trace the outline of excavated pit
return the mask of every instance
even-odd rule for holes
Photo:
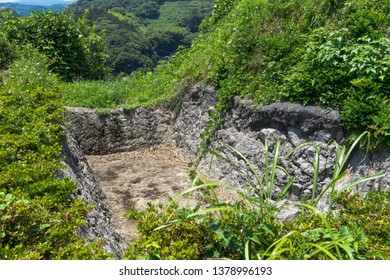
[[[145,209],[148,201],[166,203],[168,196],[172,197],[191,187],[189,175],[188,163],[195,160],[194,155],[200,145],[200,137],[205,128],[216,103],[217,92],[213,88],[197,83],[182,99],[180,105],[174,110],[158,106],[129,110],[117,109],[104,116],[98,114],[95,110],[83,108],[68,108],[68,140],[64,145],[65,164],[70,168],[61,171],[62,175],[72,178],[77,184],[77,197],[94,206],[86,221],[86,225],[80,233],[91,241],[101,237],[107,240],[106,249],[119,257],[126,247],[126,242],[134,240],[136,233],[134,226],[124,215],[132,204],[139,210]],[[226,113],[225,120],[213,134],[213,140],[209,143],[210,147],[222,147],[225,143],[236,148],[261,170],[265,150],[264,143],[267,138],[271,148],[277,141],[281,142],[280,153],[281,158],[295,148],[304,143],[310,142],[321,148],[318,190],[329,182],[333,169],[335,144],[328,144],[334,142],[343,143],[345,138],[338,112],[314,106],[305,106],[289,103],[276,103],[259,108],[255,108],[250,101],[236,97],[232,105],[232,109]],[[379,180],[367,182],[354,187],[361,194],[390,185],[390,153],[367,155],[358,151],[351,157],[349,168],[351,173],[344,184],[361,177],[380,172],[385,172],[386,176]],[[196,172],[207,175],[210,179],[240,187],[246,185],[248,178],[232,166],[245,166],[242,158],[229,149],[219,150],[232,164],[217,159],[213,160],[213,169],[209,173],[210,155],[206,154],[196,160]],[[311,197],[314,159],[313,146],[304,146],[287,161],[280,162],[283,166],[295,179],[291,192],[291,199],[297,201],[304,195]],[[282,220],[292,220],[300,211],[286,204],[279,215]],[[234,200],[234,195],[220,188],[221,200]],[[285,178],[277,174],[275,191],[281,191]],[[203,203],[201,195],[197,194],[191,204]]]

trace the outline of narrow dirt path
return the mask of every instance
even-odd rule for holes
[[[89,164],[94,171],[95,175],[107,197],[107,201],[114,219],[118,227],[122,232],[129,243],[136,237],[135,224],[129,220],[124,216],[130,205],[134,205],[138,210],[142,210],[146,209],[148,201],[166,203],[168,196],[173,197],[191,186],[191,182],[189,178],[189,172],[187,164],[176,150],[171,147],[164,145],[159,145],[149,148],[145,148],[130,152],[126,152],[101,156],[88,156],[87,159]]]

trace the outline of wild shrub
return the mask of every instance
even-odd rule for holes
[[[58,82],[54,75],[49,73],[47,69],[46,58],[30,49],[25,55],[15,61],[3,75],[0,90],[0,248],[0,259],[80,259],[107,258],[99,243],[92,243],[88,245],[84,239],[78,237],[74,234],[84,224],[84,220],[90,208],[80,200],[75,200],[71,198],[75,191],[74,183],[69,179],[59,179],[55,172],[63,166],[59,157],[61,150],[60,142],[64,136],[61,126],[64,122],[62,99],[57,86]]]
[[[91,26],[84,18],[75,21],[72,16],[64,13],[48,12],[36,12],[27,17],[20,18],[5,12],[0,12],[0,28],[10,42],[18,46],[31,45],[49,58],[49,69],[66,81],[72,81],[82,79],[102,79],[109,73],[109,69],[105,64],[107,59],[106,48],[101,38],[96,32],[95,28]]]
[[[5,35],[5,34],[0,33],[0,71],[6,69],[11,63],[12,62],[16,55],[14,52],[14,46],[12,46]]]
[[[291,70],[290,75],[286,76],[285,81],[282,87],[288,99],[301,102],[305,104],[320,104],[340,108],[344,125],[352,132],[358,132],[368,128],[379,140],[382,144],[390,141],[386,136],[389,126],[385,119],[379,120],[377,115],[382,115],[382,111],[388,111],[388,101],[390,90],[389,85],[390,39],[383,37],[379,39],[373,39],[366,36],[358,38],[353,37],[350,31],[345,28],[333,32],[323,29],[317,29],[311,36],[305,47],[305,51],[300,62]]]
[[[138,211],[133,208],[128,212],[127,217],[132,220],[136,220],[137,229],[139,234],[137,238],[133,243],[129,244],[129,248],[122,257],[130,259],[154,259],[167,260],[171,259],[190,260],[202,259],[207,257],[208,251],[218,239],[208,227],[207,222],[207,217],[203,218],[186,219],[188,215],[193,211],[189,209],[180,209],[175,203],[165,209],[161,204],[157,205],[149,203],[147,209],[143,211]],[[162,231],[154,231],[157,227],[161,226],[163,221],[165,222],[169,219],[176,221]]]

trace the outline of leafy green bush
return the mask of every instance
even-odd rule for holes
[[[316,212],[309,208],[301,213],[294,221],[285,223],[283,230],[285,237],[275,244],[274,248],[279,245],[278,251],[282,252],[284,248],[286,251],[280,256],[285,256],[285,252],[292,253],[291,257],[296,258],[305,258],[307,253],[315,252],[318,258],[338,257],[332,254],[329,250],[319,250],[314,246],[308,247],[308,243],[321,242],[324,246],[328,246],[336,239],[341,252],[345,258],[381,260],[382,259],[390,259],[389,229],[390,224],[388,212],[390,209],[389,205],[390,189],[383,191],[373,191],[364,197],[356,193],[349,191],[342,192],[337,198],[338,207],[341,208],[334,214],[329,212],[325,216]],[[326,226],[330,229],[326,231]],[[303,249],[305,254],[301,254]],[[280,241],[284,241],[282,245]],[[332,251],[337,254],[335,250]],[[333,237],[329,234],[332,233]]]
[[[218,239],[207,226],[207,222],[200,219],[186,219],[187,215],[192,211],[185,209],[179,209],[177,204],[163,210],[163,205],[154,205],[149,203],[148,208],[144,211],[139,212],[132,208],[128,213],[128,217],[137,221],[137,228],[139,235],[133,244],[129,244],[129,248],[122,257],[132,259],[160,259],[164,260],[169,259],[191,260],[200,259],[207,256],[208,247],[211,247]],[[169,219],[174,219],[175,223],[161,231],[155,231],[154,229],[161,225],[162,221],[166,221]]]
[[[59,156],[62,149],[59,143],[63,138],[64,134],[60,127],[64,122],[63,108],[61,95],[58,89],[58,83],[54,75],[49,73],[47,69],[47,59],[30,48],[26,53],[16,60],[2,76],[2,85],[0,89],[0,243],[0,259],[76,259],[107,258],[99,243],[92,243],[86,246],[86,240],[78,237],[74,234],[83,224],[89,209],[81,200],[72,200],[71,196],[75,191],[74,183],[69,179],[60,179],[56,174],[57,170],[64,167]]]
[[[16,56],[13,49],[14,47],[12,46],[4,35],[5,34],[0,33],[0,71],[8,67]]]
[[[135,220],[139,234],[135,242],[131,244],[124,257],[131,259],[203,259],[216,258],[239,259],[291,259],[295,260],[314,259],[390,259],[389,228],[390,222],[387,217],[390,209],[388,201],[390,190],[382,192],[371,192],[367,198],[349,191],[338,196],[338,207],[342,208],[337,212],[336,216],[331,212],[323,214],[312,206],[301,204],[302,210],[299,216],[291,222],[278,222],[275,217],[279,210],[276,206],[266,208],[249,208],[247,204],[242,201],[231,204],[220,203],[211,205],[213,211],[204,211],[197,209],[186,209],[171,205],[165,209],[161,206],[149,205],[147,210],[140,212],[133,210],[129,212],[128,217]]]
[[[0,27],[10,42],[16,45],[22,46],[27,44],[31,45],[49,58],[49,68],[55,73],[65,80],[69,81],[81,79],[102,79],[108,74],[109,70],[105,64],[107,57],[106,53],[106,48],[101,38],[95,33],[95,29],[89,25],[85,18],[80,19],[76,21],[69,15],[61,13],[49,12],[38,12],[34,13],[28,17],[19,18],[4,12],[0,14]]]
[[[328,259],[335,260],[352,259],[358,259],[364,255],[363,251],[367,248],[368,241],[363,230],[355,225],[349,224],[342,224],[335,222],[338,219],[330,212],[323,214],[315,208],[304,204],[300,204],[303,208],[301,214],[294,221],[290,222],[284,223],[283,229],[280,233],[284,235],[276,241],[263,253],[256,255],[261,259],[297,259],[301,260],[312,259],[317,259],[321,260]]]
[[[383,111],[389,110],[387,102],[390,91],[389,69],[390,55],[390,39],[383,37],[376,40],[366,36],[357,38],[353,37],[350,31],[346,28],[332,32],[324,29],[317,29],[310,37],[305,46],[305,52],[302,56],[302,60],[292,69],[283,86],[288,99],[305,103],[321,104],[340,108],[344,125],[351,131],[361,131],[368,128],[378,137],[381,130],[381,143],[389,143],[388,133],[389,123],[383,123],[377,116]]]

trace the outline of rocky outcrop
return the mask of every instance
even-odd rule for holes
[[[180,109],[172,121],[173,132],[172,139],[175,146],[180,149],[187,160],[191,161],[195,160],[195,154],[200,145],[200,138],[210,118],[210,114],[213,110],[217,102],[217,92],[212,87],[201,84],[196,84],[183,99],[180,105]]]
[[[231,110],[227,112],[223,121],[213,135],[213,141],[209,144],[210,149],[214,149],[223,157],[227,159],[229,163],[207,153],[199,160],[198,170],[213,179],[237,186],[258,185],[255,176],[243,158],[235,151],[225,145],[231,145],[244,156],[255,167],[258,174],[263,177],[265,166],[266,140],[269,160],[272,163],[276,142],[280,141],[279,163],[288,173],[290,177],[280,170],[276,173],[274,196],[279,194],[290,178],[295,178],[291,191],[291,199],[300,200],[302,196],[311,197],[312,192],[314,168],[316,149],[319,149],[319,180],[316,196],[331,179],[335,162],[335,150],[346,142],[344,133],[339,114],[336,110],[314,106],[306,106],[290,103],[276,103],[256,108],[250,100],[243,99],[236,97],[233,101]],[[173,125],[173,133],[176,146],[180,148],[191,158],[199,147],[200,142],[199,138],[207,122],[209,114],[213,109],[216,103],[216,92],[208,86],[196,85],[185,99]],[[362,193],[388,185],[390,181],[390,159],[388,154],[363,156],[361,151],[357,151],[350,159],[349,165],[350,173],[343,183],[345,185],[362,176],[372,175],[376,172],[385,172],[386,176],[379,180],[358,185],[355,189]]]
[[[264,172],[265,144],[267,140],[270,160],[272,163],[273,149],[276,142],[280,140],[281,146],[279,154],[281,158],[303,143],[312,142],[311,146],[304,146],[286,160],[281,163],[288,171],[290,175],[296,178],[291,192],[295,199],[300,199],[303,193],[310,196],[314,169],[314,146],[321,146],[320,184],[331,176],[334,150],[334,145],[328,145],[329,141],[334,140],[340,142],[343,138],[343,131],[341,127],[338,112],[313,106],[304,106],[288,103],[277,103],[262,107],[258,109],[248,100],[243,100],[237,97],[230,111],[226,114],[225,119],[214,133],[213,140],[208,147],[215,150],[229,161],[219,159],[207,153],[199,160],[198,171],[213,179],[237,186],[257,186],[256,176],[242,157],[232,149],[225,146],[227,144],[238,150],[253,166],[261,177]],[[216,92],[209,87],[197,85],[189,94],[182,104],[182,108],[173,124],[174,138],[177,147],[181,148],[192,159],[200,144],[199,137],[207,123],[209,114],[216,102]],[[283,172],[278,171],[274,191],[275,195],[281,192],[282,188],[289,180]],[[213,162],[210,169],[210,161]]]
[[[76,182],[76,195],[72,198],[79,199],[83,199],[85,203],[93,207],[87,217],[85,225],[81,228],[77,234],[91,241],[95,241],[98,239],[104,239],[105,243],[103,247],[108,253],[113,253],[118,259],[126,248],[123,238],[117,229],[112,219],[107,205],[106,198],[96,180],[93,172],[87,162],[83,153],[73,135],[65,129],[67,137],[67,141],[62,143],[62,154],[63,162],[68,167],[58,171],[59,178],[67,177]]]
[[[349,181],[353,181],[364,177],[376,174],[380,172],[384,172],[385,176],[379,180],[373,180],[366,183],[357,185],[355,189],[361,194],[365,194],[373,190],[384,190],[390,186],[390,154],[389,152],[378,154],[367,154],[360,150],[355,153],[351,158],[349,164],[350,172]]]

